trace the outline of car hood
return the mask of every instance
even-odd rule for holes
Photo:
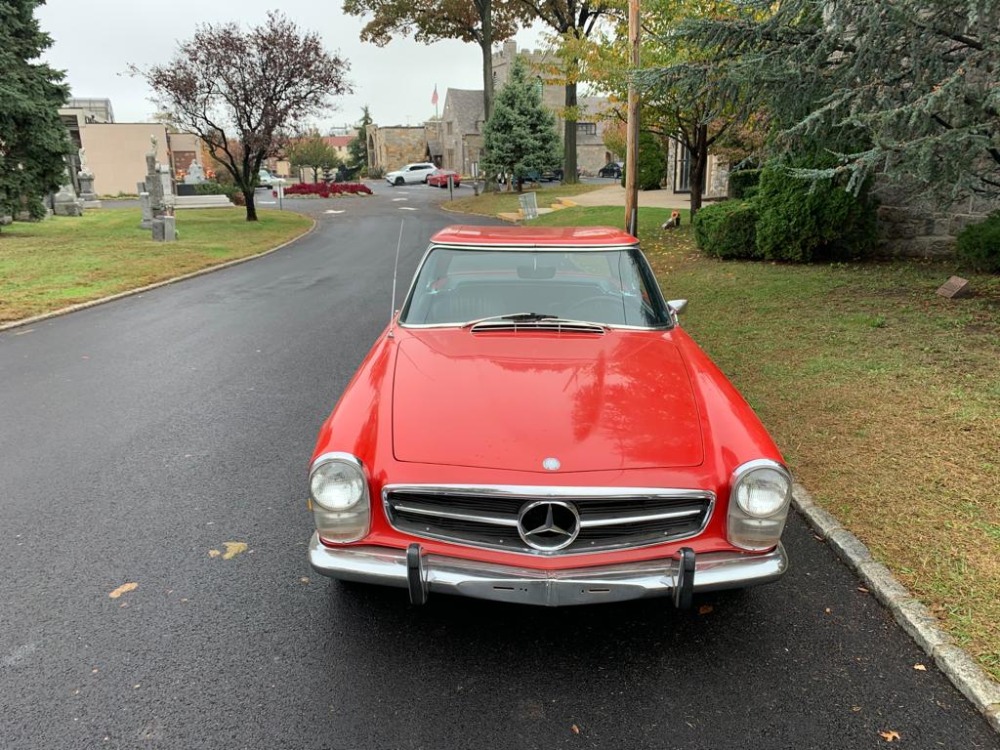
[[[704,442],[694,394],[681,354],[666,334],[612,331],[604,335],[557,335],[532,332],[474,334],[467,329],[423,330],[401,341],[397,351],[393,392],[393,449],[398,461],[542,472],[545,459],[557,458],[562,472],[698,466],[704,460]]]

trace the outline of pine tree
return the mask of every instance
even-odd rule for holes
[[[368,136],[367,129],[373,122],[368,105],[364,105],[362,111],[362,117],[357,127],[357,136],[348,144],[348,150],[351,163],[348,165],[353,168],[361,169],[365,175],[369,166],[368,143]]]
[[[37,61],[44,50],[51,46],[51,38],[39,28],[34,12],[43,0],[0,0],[0,135],[0,215],[14,215],[21,210],[24,200],[34,216],[44,211],[42,200],[44,195],[59,188],[65,174],[65,157],[70,148],[67,132],[58,114],[68,95],[68,88],[63,82],[63,74]]]
[[[525,65],[520,57],[516,57],[507,83],[496,95],[493,111],[483,127],[484,151],[482,166],[487,173],[505,174],[517,184],[519,192],[525,177],[555,168],[560,162],[560,143],[555,128],[555,117],[543,107],[539,83],[529,78]]]

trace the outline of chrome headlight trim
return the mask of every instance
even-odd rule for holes
[[[786,467],[779,462],[769,459],[756,459],[745,463],[736,468],[731,475],[727,533],[730,544],[751,551],[761,551],[773,548],[779,543],[791,503],[792,491],[792,478]],[[767,470],[775,472],[786,482],[787,488],[780,502],[766,513],[753,513],[740,502],[740,487],[755,471]]]
[[[363,464],[359,459],[351,454],[343,452],[329,452],[321,455],[314,460],[310,468],[309,476],[310,494],[312,501],[322,509],[333,512],[340,512],[355,508],[361,503],[367,503],[369,495],[369,483],[367,473]],[[361,484],[361,492],[349,505],[338,507],[330,507],[322,502],[313,491],[313,478],[318,470],[332,464],[338,464],[350,467],[351,470],[356,471]]]
[[[790,473],[781,463],[768,459],[755,459],[741,465],[734,470],[731,479],[730,502],[736,504],[748,516],[755,518],[768,518],[786,509],[791,500],[792,490],[792,479]],[[778,473],[786,483],[786,490],[780,503],[766,513],[754,512],[740,502],[739,491],[743,482],[747,480],[753,473],[761,470],[769,470]]]

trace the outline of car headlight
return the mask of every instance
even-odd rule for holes
[[[792,479],[785,467],[778,463],[767,459],[760,459],[744,463],[733,472],[730,495],[728,536],[731,543],[748,550],[764,550],[775,546],[779,540],[784,527],[792,494]]]
[[[324,540],[343,543],[356,541],[367,535],[370,524],[370,508],[367,477],[362,464],[356,457],[345,453],[326,453],[314,460],[309,479],[313,513],[317,531]]]

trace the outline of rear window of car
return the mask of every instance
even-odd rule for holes
[[[631,327],[661,327],[670,325],[670,317],[648,265],[637,248],[605,250],[491,250],[436,247],[428,253],[417,275],[401,315],[403,325],[461,325],[484,318],[521,313],[539,313],[568,319]]]

